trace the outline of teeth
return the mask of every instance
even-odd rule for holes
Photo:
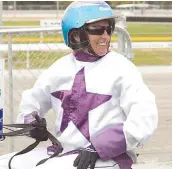
[[[105,43],[99,43],[100,46],[105,46],[107,44]]]

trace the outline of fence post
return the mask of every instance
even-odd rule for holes
[[[43,43],[43,32],[40,32],[40,43]]]
[[[0,140],[3,140],[3,136],[2,138],[1,134],[3,131],[3,120],[4,104],[4,78],[3,74],[4,70],[4,60],[0,52]],[[0,26],[2,26],[2,15],[3,3],[1,0],[0,5]],[[0,34],[0,43],[2,43],[2,34]]]
[[[116,20],[116,24],[115,27],[117,32],[118,40],[118,52],[125,56],[127,58],[132,61],[133,58],[132,45],[131,39],[129,34],[126,29],[126,17],[122,15],[123,16],[119,16]]]
[[[4,139],[3,135],[2,137],[1,134],[3,131],[3,119],[4,105],[4,59],[1,55],[0,58],[0,141]]]
[[[26,53],[26,68],[29,69],[30,65],[30,57],[29,50],[27,50]]]
[[[125,52],[125,36],[124,38],[123,34],[120,33],[119,35],[119,33],[117,34],[118,38],[118,51],[122,54],[126,53]],[[116,25],[125,29],[126,29],[126,17],[124,16],[119,16],[121,17],[117,18],[117,24]]]
[[[9,123],[13,124],[13,63],[12,48],[12,34],[10,33],[8,33],[8,70],[9,80],[8,78],[9,82],[9,112],[10,118]],[[10,138],[9,149],[10,152],[13,152],[14,150],[14,142],[13,138]]]

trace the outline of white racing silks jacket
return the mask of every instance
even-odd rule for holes
[[[122,169],[130,169],[132,163],[136,161],[135,148],[143,146],[144,144],[153,133],[157,126],[158,118],[158,114],[155,101],[155,97],[144,83],[140,74],[135,65],[123,56],[115,52],[110,52],[102,58],[97,57],[81,52],[72,53],[58,60],[39,77],[33,88],[23,92],[20,108],[20,113],[18,117],[18,121],[23,123],[28,121],[29,117],[33,111],[37,111],[41,117],[44,117],[45,113],[52,108],[56,113],[56,126],[57,138],[61,143],[64,149],[62,153],[77,149],[86,147],[91,143],[95,148],[102,160],[107,160],[111,159],[117,162]]]

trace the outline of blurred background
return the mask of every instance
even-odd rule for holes
[[[4,21],[8,21],[10,18],[10,21],[19,20],[26,18],[32,20],[38,20],[42,18],[46,19],[47,18],[61,18],[65,9],[72,2],[70,1],[3,1],[1,5],[3,7],[1,7],[3,11],[2,16]],[[171,22],[172,12],[172,1],[105,1],[115,10],[115,14],[117,15],[122,14],[128,16],[128,17],[132,16],[139,17],[143,16],[147,16],[146,20],[150,21],[150,17],[161,17],[156,21],[163,22]],[[131,18],[126,20],[130,21],[133,21],[132,17]],[[165,16],[164,20],[160,18]],[[6,25],[6,23],[3,24]]]
[[[171,51],[167,49],[172,48],[172,1],[106,1],[113,9],[116,17],[120,15],[126,17],[126,24],[124,25],[131,37],[134,55],[138,55],[138,57],[134,57],[134,63],[138,65],[160,65],[171,64]],[[72,1],[0,1],[0,29],[19,28],[37,27],[42,28],[55,26],[55,27],[59,28],[59,31],[44,31],[28,33],[26,30],[25,33],[12,34],[12,44],[28,44],[38,43],[42,44],[47,43],[59,43],[61,49],[66,49],[63,39],[62,34],[60,29],[61,19],[66,8]],[[1,43],[6,44],[8,43],[8,38],[7,33],[3,33],[2,38]],[[37,67],[33,65],[37,63],[31,59],[28,67]],[[117,38],[116,33],[112,38],[112,43],[117,42]],[[6,46],[0,46],[0,51],[5,53]],[[23,52],[23,57],[20,52],[20,58],[27,58],[27,57]],[[145,49],[145,51],[141,50],[136,50],[136,48],[140,48]],[[29,56],[34,55],[31,50]],[[148,51],[152,56],[148,57]],[[161,57],[166,54],[169,57]],[[42,67],[45,67],[45,64],[42,64]],[[49,62],[51,62],[57,59],[56,58]],[[145,44],[144,42],[150,42]],[[154,52],[150,52],[151,49]],[[154,60],[151,59],[154,57]]]
[[[128,11],[128,15],[132,15],[132,16],[136,15],[153,16],[153,15],[160,16],[171,16],[172,14],[172,1],[105,1],[109,4],[110,4],[113,9],[115,9],[118,14],[122,12],[124,13]],[[66,8],[71,2],[72,1],[3,1],[3,6],[4,14],[5,16],[7,11],[8,15],[10,12],[14,14],[14,16],[20,12],[24,10],[27,16],[26,12],[28,13],[32,13],[35,11],[44,13],[43,11],[48,14],[52,13],[52,17],[54,15],[61,15]]]

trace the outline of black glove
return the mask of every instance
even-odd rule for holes
[[[94,169],[95,168],[95,164],[98,159],[100,158],[98,154],[92,145],[90,146],[89,147],[85,149],[81,152],[80,153],[75,160],[73,164],[74,167],[77,167],[77,169],[87,169],[90,164],[90,169]]]
[[[47,141],[48,139],[48,135],[46,127],[47,126],[45,118],[40,118],[37,114],[35,115],[34,116],[36,120],[34,120],[31,124],[37,125],[41,125],[44,127],[37,127],[34,129],[30,131],[29,135],[33,138],[39,141]]]

